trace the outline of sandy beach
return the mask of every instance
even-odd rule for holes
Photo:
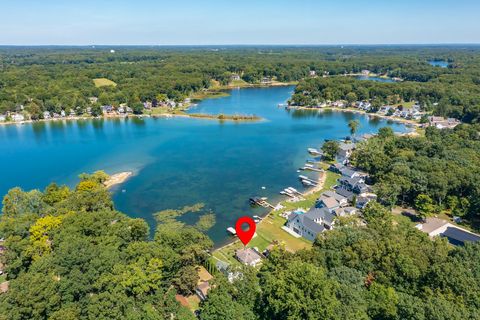
[[[130,177],[133,175],[133,172],[128,171],[126,172],[122,172],[111,175],[109,179],[104,182],[105,187],[108,189],[109,189],[114,186],[120,184],[124,182]]]

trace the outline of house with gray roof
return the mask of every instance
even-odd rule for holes
[[[341,142],[339,145],[339,150],[337,156],[337,160],[339,163],[346,164],[351,154],[355,148],[355,143],[348,142]]]
[[[311,208],[307,213],[294,212],[288,216],[288,220],[286,226],[294,232],[303,237],[311,241],[314,241],[318,234],[326,230],[329,230],[333,228],[335,217],[327,208]]]
[[[358,211],[358,209],[354,207],[342,207],[335,210],[334,213],[337,217],[343,217],[355,215]]]
[[[235,255],[238,261],[239,261],[243,264],[254,267],[258,265],[261,261],[262,257],[261,259],[261,255],[251,248],[243,248],[245,249],[240,249],[236,251]]]
[[[344,167],[339,170],[339,172],[342,176],[350,178],[359,177],[360,175],[361,174],[357,171],[352,169],[352,168],[344,166]]]
[[[333,197],[330,197],[323,195],[318,199],[317,200],[315,206],[317,208],[324,208],[328,209],[329,212],[333,212],[336,209],[340,207],[340,203]]]
[[[356,195],[352,192],[348,190],[343,187],[338,187],[335,189],[335,193],[339,194],[339,195],[344,197],[350,202],[352,202],[355,196]]]
[[[458,246],[463,246],[467,242],[480,242],[480,235],[471,232],[458,226],[454,225],[448,221],[438,218],[428,217],[425,222],[420,224],[416,225],[416,228],[428,234],[432,238],[437,236],[444,237],[448,240],[450,244]]]
[[[344,188],[349,191],[355,192],[355,187],[359,184],[364,184],[365,182],[364,178],[362,177],[355,177],[351,178],[347,177],[341,177],[338,181],[340,185]]]
[[[323,192],[322,195],[323,197],[327,197],[334,198],[339,204],[341,206],[347,205],[349,200],[344,196],[334,191],[330,190]]]

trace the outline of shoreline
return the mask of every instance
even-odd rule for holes
[[[15,125],[21,125],[47,122],[68,121],[90,120],[99,119],[139,118],[149,117],[154,118],[172,118],[176,117],[183,118],[189,118],[224,121],[243,122],[253,122],[267,120],[263,118],[255,116],[251,119],[248,115],[249,119],[241,119],[241,117],[245,117],[245,115],[238,115],[239,119],[234,119],[235,115],[229,115],[225,114],[225,119],[218,119],[219,114],[212,115],[208,114],[200,116],[194,114],[190,115],[184,112],[189,110],[192,105],[191,104],[178,111],[183,113],[171,113],[149,114],[141,114],[137,115],[133,114],[106,114],[96,117],[87,115],[75,116],[69,116],[61,118],[55,118],[32,120],[0,122],[0,126]],[[198,92],[192,95],[191,100],[201,101],[207,99],[212,99],[216,98],[215,93],[238,88],[264,88],[295,85],[299,82],[276,82],[269,84],[249,84],[238,86],[240,85],[229,85],[222,87],[208,89],[204,91],[205,95],[200,97],[195,97],[195,94],[202,94],[202,92]],[[224,92],[225,93],[219,97],[230,95]],[[209,93],[213,93],[210,97]]]
[[[145,118],[188,118],[195,119],[214,120],[221,121],[244,122],[256,122],[265,120],[264,118],[255,116],[235,115],[224,114],[224,119],[219,118],[220,114],[192,114],[192,115],[185,113],[164,113],[162,114],[146,114],[136,115],[132,114],[124,115],[106,115],[97,117],[87,116],[82,116],[59,118],[32,120],[27,120],[16,122],[12,121],[6,122],[0,122],[0,126],[19,125],[28,125],[38,123],[42,123],[66,121],[95,120],[121,119],[134,118],[140,119]]]
[[[317,180],[317,185],[303,192],[303,196],[308,196],[314,194],[323,190],[325,186],[326,178],[326,171],[323,171],[319,176]],[[233,245],[241,241],[235,236],[224,244],[213,248],[212,253],[223,249]],[[271,209],[263,216],[261,221],[256,225],[259,226],[266,221],[269,216],[274,214],[278,210],[274,209]],[[280,201],[274,206],[276,207],[283,204],[289,200],[288,198]]]
[[[129,171],[124,171],[126,172],[120,172],[112,175],[104,182],[103,183],[106,189],[110,189],[115,186],[123,183],[133,175],[133,172]]]
[[[372,118],[378,118],[388,120],[406,125],[409,125],[417,127],[421,127],[421,124],[414,120],[410,120],[402,118],[393,117],[374,113],[369,113],[365,111],[352,108],[327,107],[320,108],[310,107],[296,107],[292,106],[291,109],[304,110],[316,110],[324,112],[328,110],[338,112],[349,112],[367,115]]]

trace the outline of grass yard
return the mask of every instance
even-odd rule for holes
[[[256,235],[247,246],[252,247],[256,247],[262,252],[267,246],[275,240],[282,244],[286,250],[294,252],[303,249],[311,247],[312,243],[303,238],[296,238],[282,229],[287,219],[280,217],[280,213],[293,210],[299,208],[303,208],[307,209],[313,206],[319,194],[335,185],[340,175],[334,173],[326,170],[326,178],[323,190],[306,196],[305,200],[293,203],[289,202],[282,202],[284,209],[270,213],[261,223],[257,225]],[[236,250],[242,248],[243,244],[239,241],[227,246],[221,248],[213,252],[213,256],[217,259],[234,265],[239,263],[234,257]]]
[[[108,79],[104,78],[96,78],[98,79],[93,79],[93,81],[96,87],[100,87],[111,86],[116,87],[117,85],[116,83]]]

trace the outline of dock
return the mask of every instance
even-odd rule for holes
[[[299,179],[303,182],[302,183],[309,185],[316,185],[318,184],[317,181],[311,179],[303,175],[299,175]],[[304,181],[308,182],[309,183],[304,183]]]
[[[312,166],[307,166],[307,165],[301,168],[299,169],[301,170],[305,170],[303,171],[307,170],[317,172],[324,172],[324,170],[322,169],[316,168]]]
[[[253,197],[249,199],[251,204],[261,206],[265,208],[269,208],[274,209],[275,207],[271,204],[266,201],[266,199],[257,197]]]

